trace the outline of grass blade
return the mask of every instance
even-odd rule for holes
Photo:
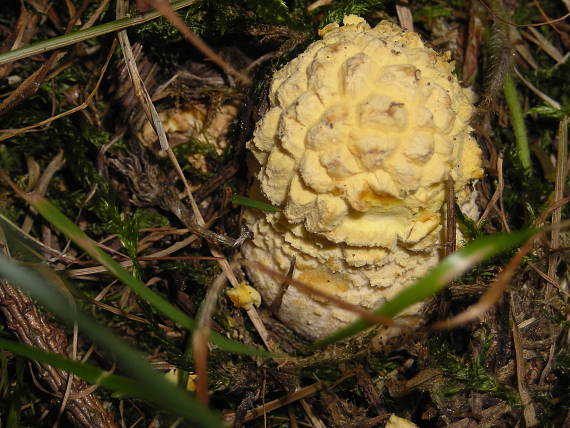
[[[408,307],[427,298],[432,296],[440,290],[448,283],[458,277],[477,264],[496,255],[509,250],[518,246],[538,232],[536,228],[516,232],[491,235],[480,238],[470,243],[460,250],[447,257],[430,272],[374,311],[376,314],[388,317],[393,317]],[[354,335],[364,330],[374,324],[367,321],[360,319],[337,331],[316,343],[317,347],[327,345]]]
[[[91,365],[67,358],[58,354],[46,351],[39,348],[0,338],[0,349],[8,350],[13,353],[41,363],[44,363],[56,368],[75,375],[80,378],[92,384],[101,386],[111,390],[119,392],[126,396],[142,398],[146,398],[144,393],[144,389],[140,383],[126,377],[113,374]]]
[[[61,48],[93,38],[141,24],[160,17],[161,13],[154,9],[146,13],[98,25],[90,28],[51,38],[17,49],[0,54],[0,65],[15,61]],[[176,10],[193,4],[196,0],[178,0],[170,5],[172,9]]]
[[[33,271],[18,265],[0,254],[0,277],[4,278],[28,293],[52,312],[71,325],[76,322],[81,330],[90,337],[96,343],[113,355],[123,369],[140,382],[142,388],[139,395],[167,410],[187,418],[199,426],[209,428],[218,428],[222,426],[220,419],[213,413],[199,404],[192,396],[169,382],[153,370],[149,363],[145,361],[143,355],[113,335],[106,329],[100,326],[88,317],[77,310],[75,306],[57,288]]]
[[[517,150],[517,155],[519,159],[521,166],[528,172],[532,170],[532,164],[525,123],[521,105],[515,83],[511,73],[506,73],[503,89],[504,95],[509,109],[513,131],[515,138]]]
[[[278,212],[279,210],[278,208],[266,203],[256,200],[252,199],[242,196],[234,194],[232,198],[231,202],[237,205],[253,208],[261,211],[270,212]]]
[[[169,303],[166,299],[155,293],[122,267],[103,251],[82,231],[47,200],[39,195],[30,194],[25,196],[27,201],[48,221],[87,253],[95,260],[101,264],[126,285],[130,287],[136,294],[165,315],[182,326],[192,331],[196,330],[196,322],[182,311]],[[230,340],[219,334],[212,332],[210,340],[221,349],[230,352],[269,358],[277,357],[277,355]]]

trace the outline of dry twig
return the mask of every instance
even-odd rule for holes
[[[448,320],[438,322],[432,325],[432,328],[437,330],[453,328],[479,318],[493,306],[500,298],[508,286],[511,279],[523,258],[532,248],[535,239],[534,235],[521,247],[515,255],[505,267],[488,289],[481,297],[477,303],[473,305],[463,312]]]
[[[15,130],[5,130],[0,135],[0,141],[2,141],[27,132],[44,125],[49,126],[53,121],[69,115],[87,108],[91,103],[98,89],[115,49],[116,43],[114,40],[109,51],[106,59],[94,88],[83,103],[66,111],[34,124]],[[63,56],[60,52],[53,54]]]
[[[532,399],[525,385],[525,361],[523,355],[522,343],[520,333],[515,316],[513,303],[511,299],[511,315],[512,322],[511,327],[513,338],[515,352],[517,383],[518,390],[521,398],[523,409],[523,413],[526,427],[532,427],[537,425],[538,423],[534,406]]]
[[[318,382],[301,388],[291,393],[279,398],[263,404],[247,412],[244,417],[243,422],[248,422],[252,420],[284,406],[311,396],[323,388],[322,382]],[[331,389],[355,375],[355,372],[351,372],[341,377],[332,384],[327,387]],[[235,413],[231,412],[224,415],[226,421],[231,423],[235,418]]]
[[[567,133],[568,125],[568,119],[566,115],[560,122],[557,140],[558,144],[557,152],[556,173],[556,177],[554,195],[554,200],[559,200],[563,198],[566,185],[568,149],[568,137]],[[560,254],[554,253],[549,256],[548,265],[548,277],[555,278],[557,269],[560,262]],[[559,248],[560,244],[560,229],[556,226],[551,233],[550,249],[555,250]],[[562,207],[557,207],[552,214],[552,224],[556,225],[562,222]],[[549,282],[547,284],[545,294],[546,299],[552,296],[554,289]]]
[[[375,324],[380,324],[392,326],[399,325],[393,319],[371,312],[360,306],[349,303],[340,298],[316,288],[306,283],[293,278],[290,278],[260,263],[252,261],[241,260],[241,264],[260,271],[272,278],[281,281],[285,281],[306,293],[321,297],[340,308],[353,313],[366,320]]]
[[[251,84],[251,79],[244,74],[238,71],[221,57],[211,48],[204,42],[204,40],[189,29],[184,22],[176,13],[167,0],[140,0],[139,3],[148,3],[158,10],[161,14],[181,32],[188,41],[208,58],[222,69],[228,74],[237,78],[243,83],[248,85]]]

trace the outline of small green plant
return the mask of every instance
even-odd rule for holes
[[[487,372],[485,365],[492,339],[491,335],[486,335],[483,339],[480,349],[476,357],[469,361],[467,361],[453,353],[448,344],[441,338],[436,336],[428,340],[428,349],[430,354],[438,368],[442,369],[446,377],[446,381],[439,392],[445,396],[449,396],[459,392],[472,391],[484,392],[507,399],[512,405],[519,405],[520,401],[517,394],[513,389],[506,385],[501,384],[496,378]]]

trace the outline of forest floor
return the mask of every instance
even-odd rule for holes
[[[393,414],[422,427],[570,427],[570,359],[568,261],[568,116],[570,112],[570,2],[566,0],[521,1],[517,0],[390,1],[374,0],[178,0],[171,4],[188,29],[184,36],[171,22],[175,13],[161,1],[95,1],[4,0],[0,12],[0,303],[3,316],[0,338],[0,426],[170,427],[191,426],[276,427],[384,427]],[[450,51],[461,84],[476,93],[476,112],[470,126],[483,154],[484,177],[475,184],[482,218],[475,223],[457,211],[446,224],[462,229],[467,272],[444,285],[425,279],[439,293],[425,301],[420,325],[385,341],[377,339],[385,327],[375,327],[319,348],[285,327],[265,304],[245,310],[234,305],[225,292],[249,278],[236,262],[241,242],[252,237],[242,228],[244,205],[267,210],[265,203],[247,198],[252,181],[246,146],[266,108],[271,75],[318,38],[318,30],[348,14],[362,15],[372,26],[387,18],[416,33],[438,52]],[[498,237],[484,261],[469,258],[489,236]],[[433,324],[466,314],[466,321],[435,330]]]

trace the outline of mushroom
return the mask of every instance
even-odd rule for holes
[[[169,140],[171,144],[176,145],[192,141],[200,146],[203,151],[205,150],[220,157],[226,148],[231,127],[236,118],[238,111],[236,104],[230,102],[222,105],[213,112],[209,112],[206,105],[198,103],[190,105],[185,105],[181,108],[170,108],[159,113],[160,118],[163,123],[165,132],[169,134]],[[146,147],[150,148],[154,146],[158,147],[158,138],[150,122],[146,121],[138,135],[139,141]],[[188,155],[186,159],[190,165],[198,171],[205,174],[209,173],[205,153],[196,152]],[[158,150],[157,155],[161,157],[167,156],[165,152]]]
[[[391,298],[438,263],[441,250],[446,178],[453,177],[457,201],[467,215],[478,215],[471,183],[482,176],[481,151],[471,135],[472,92],[462,87],[454,75],[449,53],[440,54],[425,46],[418,34],[406,31],[386,20],[372,28],[360,17],[352,15],[344,17],[343,26],[331,23],[321,31],[322,40],[314,42],[301,54],[274,74],[269,93],[270,107],[258,124],[248,147],[257,163],[256,181],[250,196],[264,199],[280,209],[276,214],[247,210],[244,221],[255,237],[243,245],[243,257],[287,273],[292,259],[296,259],[294,278],[353,304],[372,309]],[[352,321],[356,316],[320,297],[289,287],[283,296],[277,315],[287,325],[310,340],[320,338]],[[281,282],[253,268],[248,268],[249,277],[268,305],[280,294]],[[420,304],[406,310],[403,315],[417,316]]]

